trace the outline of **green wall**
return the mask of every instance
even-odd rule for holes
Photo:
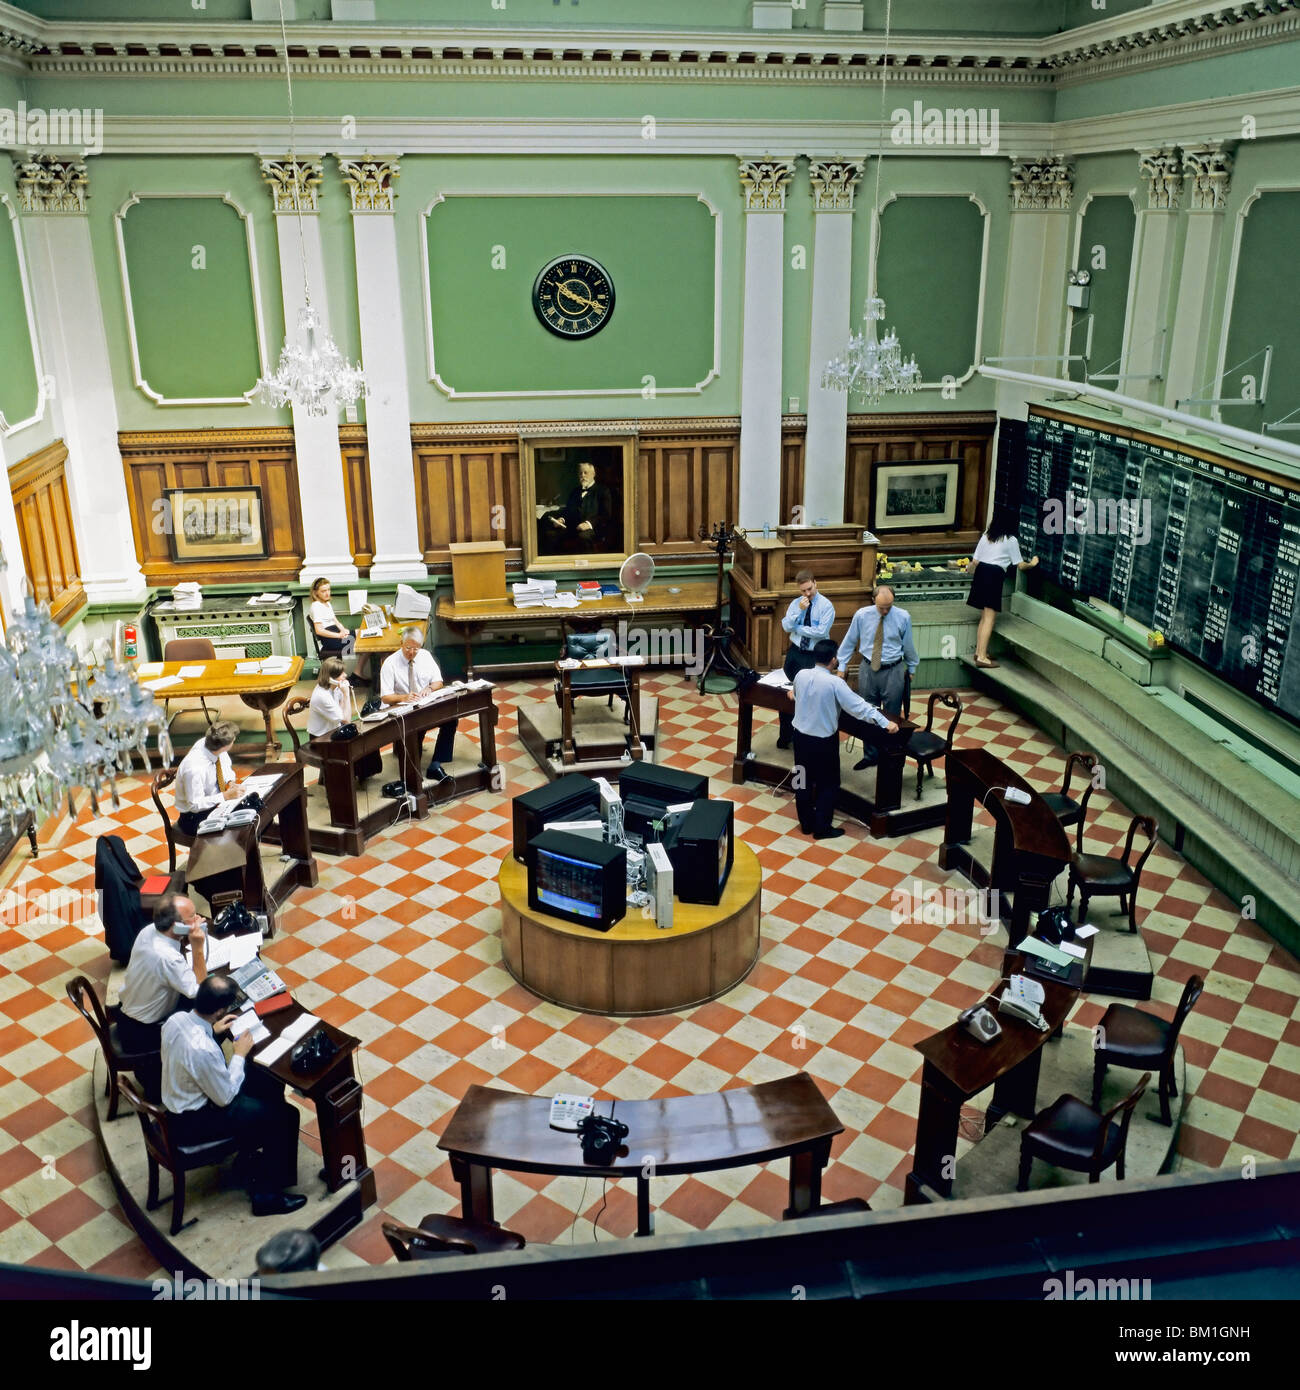
[[[1087,268],[1092,276],[1088,309],[1072,311],[1076,326],[1071,336],[1071,352],[1083,352],[1089,333],[1082,320],[1091,313],[1091,349],[1087,366],[1090,372],[1113,373],[1121,371],[1120,358],[1123,346],[1136,225],[1134,203],[1125,193],[1093,196],[1084,212],[1078,252],[1078,269]],[[1071,364],[1071,375],[1081,377],[1081,364]],[[1102,383],[1113,389],[1122,389],[1124,383]]]
[[[14,233],[15,227],[10,215],[16,205],[11,193],[5,202],[0,202],[0,364],[0,412],[9,428],[30,418],[36,411],[39,399],[39,380],[30,336],[18,248]]]

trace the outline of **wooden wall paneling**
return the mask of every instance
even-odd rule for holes
[[[780,515],[778,519],[781,524],[795,524],[796,518],[801,517],[805,485],[806,417],[791,417],[783,423],[781,453],[780,496]]]
[[[55,621],[65,622],[87,602],[81,580],[66,475],[67,450],[62,441],[57,441],[9,468],[9,482],[18,525],[24,570],[37,601],[47,601]]]
[[[365,426],[344,424],[339,431],[349,543],[354,562],[363,574],[367,574],[374,558],[374,527],[367,436]]]
[[[739,431],[729,420],[715,422],[693,421],[672,432],[661,427],[639,438],[637,451],[638,545],[652,555],[705,558],[710,553],[698,534],[723,519],[735,525],[739,512]]]
[[[119,437],[136,549],[148,584],[166,587],[184,579],[204,583],[296,582],[305,554],[293,431],[285,427],[229,430],[217,429],[184,431],[122,432]],[[179,563],[172,560],[169,535],[154,524],[161,511],[156,505],[168,490],[257,485],[261,490],[264,531],[268,553],[264,559]]]
[[[444,437],[436,426],[418,425],[411,430],[420,539],[426,565],[450,566],[449,544],[480,540],[503,540],[506,546],[508,565],[522,565],[522,515],[518,438],[490,438],[486,426],[482,437]]]

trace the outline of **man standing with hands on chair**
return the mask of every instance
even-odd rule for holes
[[[795,800],[802,831],[820,840],[844,835],[843,829],[831,827],[835,794],[840,784],[839,745],[839,714],[842,709],[857,718],[884,728],[888,733],[896,733],[899,726],[850,691],[846,683],[831,672],[837,653],[833,640],[823,639],[812,649],[813,667],[795,674],[792,693],[794,704],[793,727],[795,754]]]
[[[792,682],[799,671],[810,669],[814,665],[813,650],[818,641],[828,636],[836,614],[832,603],[818,592],[816,581],[811,571],[804,569],[795,576],[800,594],[789,606],[781,625],[789,636],[790,644],[783,666],[785,677]],[[792,732],[791,716],[783,711],[779,716],[778,748],[784,749],[790,747]]]
[[[416,625],[403,630],[401,648],[383,662],[380,673],[380,698],[385,705],[398,705],[410,703],[441,688],[443,684],[440,669],[432,654],[424,648],[424,632]],[[442,782],[448,775],[441,764],[451,760],[457,727],[456,721],[452,721],[439,727],[432,760],[427,771],[427,778]]]
[[[859,695],[894,718],[902,714],[906,679],[914,675],[919,663],[909,612],[894,605],[894,593],[888,586],[880,585],[875,590],[873,604],[857,611],[838,650],[838,664],[841,676],[847,681],[847,666],[855,649],[862,654],[858,675]],[[876,762],[874,750],[864,750],[864,756],[853,769],[861,770]]]

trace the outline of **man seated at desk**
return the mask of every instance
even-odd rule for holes
[[[443,684],[440,669],[431,652],[424,648],[424,631],[416,625],[403,630],[401,648],[383,662],[380,673],[380,698],[385,705],[400,705],[410,703],[441,688]],[[432,760],[426,774],[429,779],[442,782],[448,775],[442,764],[451,760],[457,725],[454,720],[439,727]]]
[[[801,829],[818,840],[843,836],[843,829],[831,827],[835,794],[840,784],[839,745],[839,718],[841,709],[858,719],[883,727],[888,733],[896,733],[899,727],[849,689],[846,683],[831,672],[836,660],[836,644],[826,637],[812,648],[813,667],[796,673],[793,683],[794,716],[795,798]]]
[[[216,976],[203,980],[197,991],[192,1012],[174,1013],[163,1025],[161,1037],[162,1102],[169,1115],[169,1129],[177,1142],[187,1146],[230,1136],[238,1139],[239,1161],[245,1172],[254,1216],[284,1215],[305,1206],[307,1197],[281,1190],[296,1184],[299,1122],[298,1110],[284,1098],[283,1085],[262,1067],[246,1070],[246,1058],[253,1045],[250,1032],[235,1042],[229,1064],[214,1035],[235,1021],[236,986],[228,977]]]
[[[193,745],[177,768],[174,792],[174,800],[180,831],[193,836],[210,811],[223,800],[237,800],[241,795],[229,753],[238,736],[238,726],[229,722],[218,722],[210,727],[202,740]]]
[[[121,1045],[126,1052],[150,1054],[159,1052],[162,1027],[167,1017],[181,1009],[188,1009],[206,975],[206,930],[189,897],[169,895],[157,907],[152,925],[144,926],[136,937],[119,994],[116,1026]],[[158,1101],[159,1072],[156,1065],[143,1073],[136,1071],[149,1099]],[[182,944],[187,937],[190,945],[190,957],[187,961]]]

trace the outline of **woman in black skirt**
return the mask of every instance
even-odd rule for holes
[[[1001,611],[1002,592],[1007,571],[1012,564],[1023,570],[1038,565],[1038,556],[1023,561],[1016,534],[1016,516],[1003,510],[997,510],[973,553],[974,569],[967,604],[981,611],[977,635],[975,659],[978,667],[985,668],[997,667],[998,663],[988,657],[988,649],[997,613]]]

